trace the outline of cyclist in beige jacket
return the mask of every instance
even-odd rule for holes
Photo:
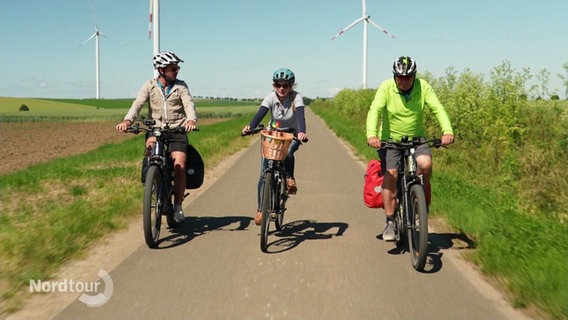
[[[171,128],[184,127],[187,132],[196,129],[197,119],[194,102],[188,87],[184,81],[176,79],[180,68],[178,64],[183,61],[174,52],[164,51],[157,54],[153,57],[154,69],[158,70],[159,76],[144,83],[123,121],[116,126],[117,131],[126,132],[128,126],[132,124],[138,116],[144,105],[148,102],[148,118],[155,120],[157,126],[163,127],[167,125]],[[179,223],[185,219],[182,207],[186,183],[185,162],[186,164],[188,139],[187,134],[180,133],[172,136],[170,140],[170,149],[174,164],[174,186],[175,190],[174,201],[174,217]],[[146,135],[146,153],[150,152],[156,138],[150,134]]]

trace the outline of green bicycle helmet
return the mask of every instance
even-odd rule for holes
[[[293,72],[289,69],[285,68],[280,68],[274,72],[272,80],[274,81],[272,82],[282,81],[286,81],[293,85],[295,81],[295,76]]]
[[[393,68],[392,73],[393,71],[394,76],[408,76],[415,75],[417,70],[417,67],[415,62],[411,57],[407,56],[402,56],[395,60],[393,64]]]

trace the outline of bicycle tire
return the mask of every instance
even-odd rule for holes
[[[277,195],[277,200],[273,203],[278,203],[278,206],[276,214],[275,223],[275,227],[277,231],[281,231],[283,225],[284,215],[286,209],[285,207],[287,196],[287,192],[285,182],[281,180],[276,189],[278,190]]]
[[[158,166],[152,165],[148,170],[145,181],[144,187],[143,210],[143,226],[145,242],[151,248],[156,248],[158,245],[161,223],[161,214],[162,206],[160,202],[159,192],[161,180],[161,172]]]
[[[262,252],[267,252],[268,244],[269,227],[270,223],[270,218],[271,212],[273,208],[274,195],[273,184],[273,172],[266,172],[263,179],[261,205],[262,219],[261,223],[260,240],[260,247]]]
[[[174,203],[175,197],[174,193],[175,187],[173,183],[174,179],[173,173],[172,172],[172,177],[170,181],[170,193],[169,197],[164,197],[164,199],[169,202],[168,203],[163,205],[167,206],[166,207],[166,220],[167,224],[170,229],[175,229],[181,224],[175,220],[174,215]]]
[[[413,266],[417,271],[422,271],[425,267],[428,250],[428,214],[425,193],[422,185],[416,184],[411,187],[409,193],[410,211],[408,215],[409,223],[410,225],[408,229],[408,244]]]

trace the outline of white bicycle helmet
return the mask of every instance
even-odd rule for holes
[[[415,62],[411,57],[407,56],[402,56],[395,60],[393,64],[393,68],[392,73],[393,71],[394,76],[408,76],[415,75],[417,71],[417,67]]]
[[[154,69],[157,69],[166,67],[171,64],[177,64],[184,61],[179,58],[175,53],[168,51],[163,51],[153,56],[153,63]]]

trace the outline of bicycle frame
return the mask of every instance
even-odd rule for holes
[[[272,172],[272,180],[277,191],[276,198],[274,202],[273,212],[271,212],[271,219],[275,219],[277,214],[283,214],[285,210],[285,203],[288,198],[285,185],[285,176],[284,161],[263,159],[265,161],[266,165],[263,175],[263,182],[268,172]]]
[[[398,150],[402,152],[402,156],[397,168],[398,177],[397,182],[397,205],[395,211],[396,235],[395,239],[398,247],[402,245],[406,242],[412,259],[412,264],[415,269],[421,271],[425,266],[428,249],[428,207],[423,185],[424,183],[423,175],[418,173],[416,157],[416,150],[419,145],[432,143],[435,148],[441,146],[441,142],[439,139],[427,140],[420,138],[414,138],[410,142],[407,137],[402,137],[401,142],[394,142],[390,141],[382,144],[380,148]]]
[[[157,206],[158,212],[166,213],[170,210],[173,210],[171,198],[173,187],[173,161],[169,149],[169,145],[166,134],[163,134],[158,128],[153,131],[154,136],[156,136],[156,141],[153,146],[151,155],[149,157],[148,162],[150,166],[154,165],[160,169],[161,175],[161,179],[157,202]]]
[[[417,166],[415,154],[416,148],[414,146],[408,149],[405,149],[401,160],[398,167],[397,194],[397,199],[399,202],[398,213],[402,218],[397,237],[397,241],[400,241],[406,230],[413,227],[408,218],[408,212],[412,209],[410,206],[409,193],[412,186],[418,184],[423,185],[423,176],[417,174]]]

